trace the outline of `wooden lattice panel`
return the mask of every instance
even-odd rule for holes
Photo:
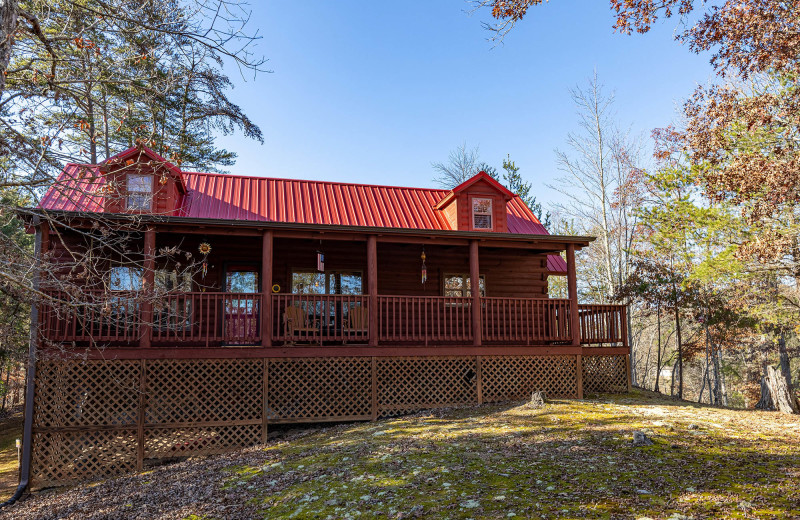
[[[619,355],[617,356],[583,356],[583,383],[585,392],[594,392],[598,393],[609,392],[627,392],[627,380],[626,355]]]
[[[577,393],[576,372],[576,356],[488,356],[482,358],[483,402],[498,402],[529,399],[533,391],[544,391],[547,396],[560,397],[575,397]]]
[[[139,398],[140,361],[113,361],[41,360],[37,365],[34,405],[34,428],[49,428],[71,426],[88,426],[131,425],[137,422]]]
[[[477,403],[477,366],[475,357],[405,357],[403,358],[377,358],[376,364],[379,414],[383,416],[423,409]]]
[[[263,359],[222,359],[217,360],[160,360],[148,361],[146,367],[146,404],[145,424],[154,425],[159,424],[260,420],[263,389]]]
[[[249,425],[238,425],[183,428],[145,428],[145,459],[169,458],[201,454],[205,455],[225,452],[232,449],[254,445],[261,441],[261,424],[251,424]]]
[[[322,358],[270,359],[268,363],[268,386],[267,415],[270,422],[292,422],[318,420],[344,420],[360,418],[371,418],[371,359],[367,357],[333,357]]]
[[[137,442],[136,429],[130,430],[106,430],[51,432],[35,433],[33,437],[32,470],[32,486],[37,487],[45,487],[51,485],[62,485],[68,482],[98,478],[105,478],[131,472],[136,469],[136,456]]]

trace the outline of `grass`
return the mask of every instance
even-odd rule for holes
[[[648,392],[636,391],[632,394],[591,396],[584,401],[556,400],[537,410],[522,404],[444,410],[363,423],[285,430],[267,444],[233,454],[186,461],[142,474],[58,492],[42,493],[8,512],[10,518],[39,518],[38,513],[60,518],[93,518],[93,504],[102,504],[103,515],[124,517],[126,511],[150,511],[154,504],[161,504],[153,518],[451,518],[800,518],[800,418],[772,413],[724,410],[672,400]],[[635,448],[631,441],[634,430],[644,431],[655,444]]]
[[[16,440],[22,437],[23,421],[23,416],[22,407],[18,407],[0,420],[0,502],[4,501],[9,498],[13,494],[17,487],[19,479],[18,470],[19,470]]]

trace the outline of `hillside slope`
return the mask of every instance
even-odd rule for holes
[[[723,410],[677,401],[638,390],[632,394],[592,396],[584,401],[556,400],[537,410],[520,404],[439,411],[366,423],[356,423],[282,431],[266,445],[226,455],[185,461],[138,475],[62,490],[44,491],[1,513],[0,518],[30,519],[37,518],[159,518],[163,519],[240,518],[685,518],[800,518],[800,418],[760,412]],[[635,430],[645,431],[655,444],[637,448],[630,443]]]

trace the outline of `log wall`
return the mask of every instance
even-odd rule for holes
[[[421,246],[416,244],[377,242],[378,294],[390,295],[443,296],[444,274],[469,274],[469,254],[467,246],[430,245],[425,247],[428,281],[421,284]],[[163,255],[157,255],[156,267],[160,269],[173,269],[178,261],[184,269],[188,262],[184,254],[191,253],[192,261],[199,262],[203,259],[198,250],[199,244],[207,239],[213,249],[207,258],[208,270],[204,277],[198,271],[194,276],[194,290],[224,291],[225,272],[235,269],[251,269],[260,273],[261,265],[262,243],[260,237],[183,235],[156,232],[156,250],[160,251],[167,247],[177,247],[180,252],[170,259]],[[367,249],[365,241],[326,241],[280,238],[274,239],[273,282],[281,286],[281,292],[291,292],[291,274],[293,270],[316,270],[316,250],[325,252],[325,271],[358,271],[362,273],[363,293],[367,293]],[[481,247],[479,251],[480,272],[485,278],[487,296],[527,298],[547,297],[547,255],[520,249]],[[71,266],[75,259],[69,252],[83,251],[92,244],[89,238],[65,232],[59,234],[51,233],[47,253],[52,262]],[[127,255],[135,261],[140,261],[138,252],[142,246],[136,234],[136,239],[127,244],[135,251]],[[96,272],[107,272],[109,263],[98,260]],[[89,279],[88,284],[94,287],[101,287],[103,281]],[[101,256],[100,251],[93,251],[95,256]],[[109,255],[110,260],[119,261]]]

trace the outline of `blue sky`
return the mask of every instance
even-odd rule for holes
[[[257,49],[269,59],[270,74],[242,78],[235,69],[227,71],[236,85],[231,95],[264,131],[265,144],[250,141],[237,134],[219,139],[219,144],[240,154],[232,173],[397,185],[433,186],[431,161],[445,161],[450,151],[463,142],[480,147],[481,159],[498,167],[509,153],[546,205],[558,199],[558,194],[544,186],[558,175],[554,148],[563,148],[566,135],[578,125],[568,89],[585,82],[595,68],[607,89],[616,91],[616,112],[621,123],[649,136],[651,130],[675,120],[680,103],[699,85],[712,77],[707,56],[696,56],[674,41],[672,21],[645,35],[624,36],[612,32],[613,17],[606,0],[555,0],[533,9],[500,46],[492,46],[480,22],[489,20],[488,10],[470,15],[463,0],[387,2],[309,0],[301,2],[254,1],[252,23],[262,36]]]

